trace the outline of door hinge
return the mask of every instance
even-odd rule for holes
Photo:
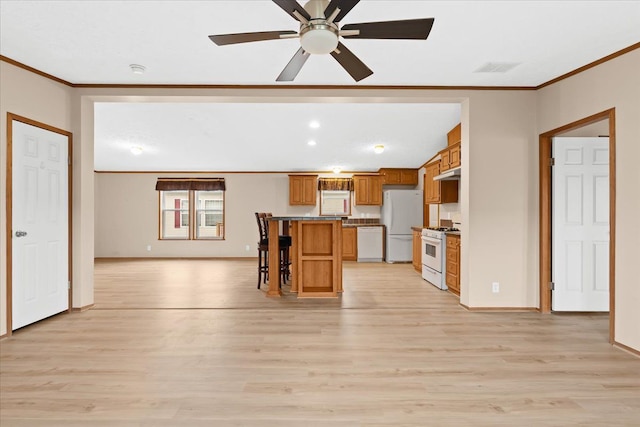
[[[549,157],[549,166],[554,166],[555,164],[555,160],[552,156],[550,159]]]
[[[71,158],[72,157],[68,156],[68,165],[71,165]]]
[[[555,286],[554,282],[549,282],[549,289],[553,291],[554,289],[555,291]]]
[[[68,289],[71,289],[71,281],[68,281]]]

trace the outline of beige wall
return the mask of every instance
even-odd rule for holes
[[[538,128],[541,133],[611,108],[615,106],[616,134],[616,235],[615,300],[616,314],[615,319],[616,341],[630,347],[640,350],[640,277],[637,270],[640,259],[638,245],[640,241],[640,170],[638,163],[640,156],[640,50],[637,49],[625,55],[538,91],[537,103]]]
[[[540,91],[396,90],[361,89],[357,90],[267,89],[263,90],[223,89],[200,90],[178,89],[77,89],[71,101],[72,131],[82,142],[82,151],[76,154],[74,170],[74,207],[74,247],[82,252],[78,257],[79,296],[78,307],[93,301],[92,269],[94,250],[97,256],[149,256],[145,245],[152,244],[151,256],[246,256],[245,246],[255,241],[255,225],[251,214],[257,208],[285,213],[299,213],[287,205],[287,175],[273,174],[262,180],[251,174],[228,174],[229,201],[227,214],[238,211],[238,225],[227,224],[228,239],[223,242],[157,242],[157,221],[139,233],[116,216],[110,219],[104,214],[126,199],[140,200],[141,216],[126,222],[146,221],[149,214],[157,218],[157,195],[153,189],[156,176],[140,174],[93,174],[93,103],[97,101],[163,102],[182,101],[237,102],[456,102],[462,103],[462,151],[463,173],[460,185],[460,208],[463,225],[461,302],[471,307],[538,307],[538,133],[613,106],[618,108],[619,161],[618,168],[618,225],[630,234],[618,238],[617,249],[619,286],[617,295],[620,311],[616,318],[621,343],[640,349],[637,330],[638,318],[630,307],[638,307],[638,287],[630,272],[633,259],[638,257],[632,242],[638,241],[638,193],[638,172],[630,162],[638,158],[638,93],[629,92],[629,85],[636,82],[638,67],[637,51]],[[23,82],[25,71],[17,71],[22,75],[3,80],[2,90],[8,83],[28,93],[34,85]],[[231,197],[234,188],[256,195],[253,200]],[[501,282],[501,293],[493,294],[490,288],[493,281]],[[132,194],[115,194],[115,187],[123,188],[123,184]],[[28,116],[39,108],[34,104],[24,114]],[[569,101],[566,94],[576,95]],[[426,160],[434,153],[425,153]]]
[[[71,107],[72,89],[64,85],[22,70],[4,62],[0,62],[0,254],[0,318],[0,335],[4,335],[7,331],[7,299],[6,231],[7,227],[6,207],[7,149],[7,112],[11,113],[71,132]]]

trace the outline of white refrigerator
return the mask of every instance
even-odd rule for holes
[[[385,259],[387,263],[402,262],[411,262],[413,253],[412,239],[413,239],[411,226],[421,226],[423,219],[422,207],[423,203],[423,194],[422,190],[385,190],[383,193],[383,203],[381,213],[381,223],[385,225],[386,255]]]

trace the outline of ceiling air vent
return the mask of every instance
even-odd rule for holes
[[[521,63],[507,62],[488,62],[473,72],[478,73],[505,73],[509,71],[519,65]]]

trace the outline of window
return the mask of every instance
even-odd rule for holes
[[[343,216],[349,216],[351,213],[351,192],[353,189],[353,182],[351,178],[320,178],[318,182],[318,188],[320,191],[320,215]]]
[[[219,238],[224,223],[223,219],[224,191],[195,191],[197,225],[196,232],[196,238]]]
[[[351,191],[322,190],[321,192],[320,215],[339,216],[351,216]]]
[[[199,240],[219,240],[224,239],[224,211],[225,187],[223,179],[164,179],[160,178],[155,188],[159,191],[160,207],[160,239]]]

